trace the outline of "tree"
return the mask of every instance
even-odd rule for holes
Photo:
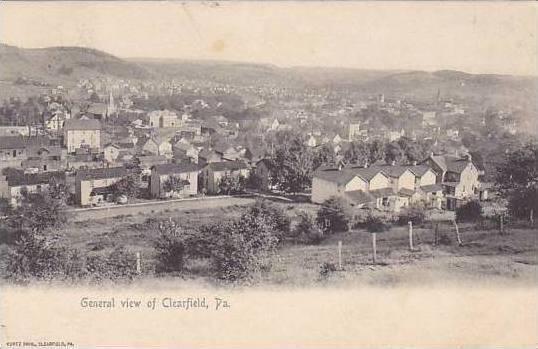
[[[398,142],[391,142],[386,145],[385,150],[385,160],[390,163],[392,162],[399,163],[402,159],[404,155],[403,151],[400,146]]]
[[[336,232],[347,231],[348,227],[349,219],[349,215],[342,199],[336,197],[332,197],[323,202],[321,207],[318,211],[316,221],[319,226],[323,227],[325,232],[332,233]]]
[[[271,203],[265,200],[257,200],[254,205],[249,208],[247,212],[255,217],[261,217],[265,219],[272,225],[275,227],[276,235],[281,239],[285,236],[289,234],[290,230],[290,226],[291,220],[282,209]]]
[[[169,176],[163,184],[163,190],[166,192],[181,192],[185,186],[185,180],[184,180],[177,176]]]
[[[528,217],[531,209],[538,213],[538,199],[536,194],[538,191],[538,143],[534,142],[530,142],[520,148],[507,152],[503,161],[497,168],[496,184],[498,189],[508,197],[510,213],[517,217]]]
[[[370,161],[370,151],[369,146],[364,142],[360,141],[356,141],[351,143],[349,148],[344,152],[344,160],[348,163],[365,164]]]
[[[21,203],[12,213],[8,218],[15,227],[22,230],[31,232],[40,233],[50,228],[58,228],[67,222],[67,215],[64,202],[62,200],[53,198],[48,192],[34,193],[23,192]]]
[[[379,160],[383,160],[385,155],[384,151],[385,147],[382,141],[376,140],[374,140],[374,141],[368,144],[369,151],[368,160],[370,164],[374,163]]]
[[[218,186],[218,190],[219,194],[229,195],[243,193],[246,187],[246,180],[244,176],[241,175],[237,176],[227,175],[222,177],[219,181]]]
[[[366,218],[364,222],[364,226],[365,226],[367,231],[371,233],[375,233],[387,231],[390,227],[381,217],[376,216],[369,214]]]
[[[255,215],[247,212],[238,219],[230,222],[218,223],[215,229],[220,233],[215,235],[212,244],[211,259],[218,278],[230,282],[235,282],[249,280],[258,273],[270,266],[270,257],[274,254],[278,241],[275,231],[275,226],[263,216]]]
[[[140,189],[139,179],[138,175],[134,174],[130,174],[125,176],[116,182],[112,185],[112,190],[114,197],[118,197],[124,195],[129,198],[135,198],[139,195]]]
[[[312,174],[316,165],[316,155],[313,150],[306,146],[303,138],[285,133],[282,141],[277,147],[274,158],[274,177],[272,178],[273,184],[277,186],[280,190],[290,193],[295,193],[300,192],[311,186]]]
[[[187,253],[186,240],[186,235],[177,222],[170,220],[159,223],[159,236],[154,243],[154,245],[156,252],[156,261],[157,259],[156,271],[161,272],[182,271],[185,263],[185,258]]]
[[[479,201],[474,200],[468,202],[461,206],[456,209],[456,220],[459,222],[474,222],[480,219],[482,214],[482,209],[481,205]]]
[[[315,221],[312,215],[307,212],[298,212],[299,221],[294,229],[294,234],[309,243],[318,244],[324,239],[325,235],[323,231]]]

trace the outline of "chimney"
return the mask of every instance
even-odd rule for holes
[[[394,160],[391,161],[391,166],[395,166],[396,165],[396,161]]]

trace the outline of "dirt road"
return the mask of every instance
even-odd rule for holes
[[[207,197],[203,198],[176,200],[158,201],[125,205],[116,205],[108,207],[104,207],[81,209],[76,209],[71,211],[73,221],[81,221],[106,218],[114,217],[124,215],[131,215],[146,214],[158,212],[162,212],[168,210],[190,210],[205,209],[209,210],[217,208],[235,205],[247,205],[254,202],[254,198],[238,197]]]

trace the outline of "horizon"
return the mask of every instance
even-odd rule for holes
[[[174,57],[167,58],[157,57],[121,57],[93,47],[81,46],[58,46],[36,47],[25,47],[17,46],[0,42],[0,45],[13,47],[24,50],[37,50],[52,49],[73,48],[94,50],[128,62],[150,63],[150,61],[162,61],[184,63],[196,63],[203,64],[207,63],[237,65],[252,65],[270,67],[274,67],[280,69],[316,69],[366,71],[373,72],[394,72],[394,74],[420,72],[429,73],[450,72],[474,75],[509,76],[519,78],[538,78],[538,75],[526,75],[497,73],[471,73],[466,71],[453,69],[444,69],[442,68],[434,70],[414,69],[400,69],[396,68],[388,69],[372,69],[357,67],[335,66],[309,66],[305,65],[287,66],[283,66],[272,63],[249,61],[237,61],[214,58],[201,58],[203,59]]]
[[[538,51],[536,20],[538,6],[534,3],[441,3],[437,2],[405,4],[401,3],[338,2],[329,4],[320,2],[267,2],[259,3],[229,2],[216,5],[188,2],[115,2],[51,3],[7,2],[0,6],[0,36],[5,44],[22,48],[78,47],[95,49],[126,60],[169,60],[224,62],[243,64],[268,65],[284,68],[348,69],[378,71],[419,71],[434,72],[444,70],[476,74],[524,76],[538,77],[537,55]]]

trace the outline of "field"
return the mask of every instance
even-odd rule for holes
[[[333,235],[318,245],[308,245],[288,242],[281,247],[274,259],[272,269],[259,277],[258,287],[276,286],[294,287],[329,286],[385,286],[389,287],[435,285],[495,285],[518,286],[535,285],[538,281],[538,229],[525,226],[508,226],[506,233],[501,235],[496,228],[479,229],[472,225],[460,225],[463,246],[458,246],[453,227],[447,224],[441,224],[442,243],[435,246],[432,225],[427,223],[423,226],[414,227],[414,251],[408,249],[408,227],[393,226],[390,231],[377,234],[377,265],[372,263],[371,235],[364,230],[356,229]],[[157,212],[146,211],[131,215],[72,222],[64,230],[69,245],[86,253],[97,254],[111,252],[116,246],[122,246],[132,253],[141,252],[143,276],[134,283],[157,285],[215,285],[205,262],[196,261],[188,264],[188,271],[180,276],[157,277],[153,273],[154,254],[152,243],[157,233],[153,219],[173,217],[185,228],[195,228],[204,223],[237,217],[248,201],[226,206],[216,206],[211,209],[177,207]],[[277,202],[292,219],[292,225],[299,211],[315,212],[317,206],[310,204]],[[323,263],[331,263],[338,267],[337,241],[342,241],[342,269],[323,274],[319,272]]]

